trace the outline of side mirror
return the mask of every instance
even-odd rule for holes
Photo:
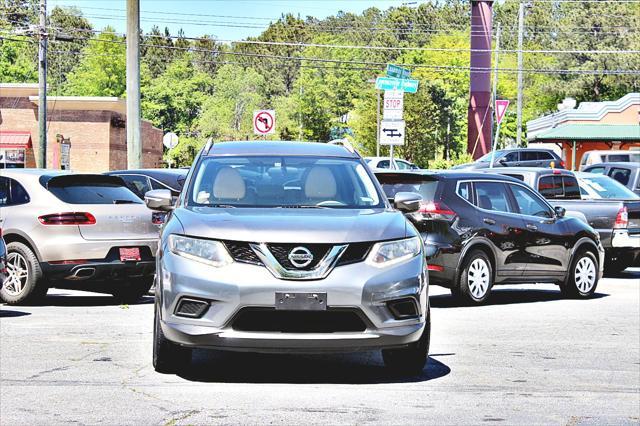
[[[160,211],[169,211],[173,210],[173,198],[170,190],[166,189],[159,189],[155,190],[151,190],[146,193],[144,198],[146,206],[150,209]]]
[[[566,211],[567,210],[563,207],[559,206],[555,206],[554,208],[555,214],[557,218],[561,218],[565,217]]]
[[[498,163],[502,165],[506,165],[507,163],[506,159],[504,158],[500,158],[498,161]]]
[[[419,194],[411,192],[399,192],[395,194],[394,201],[394,207],[404,213],[410,213],[418,211],[420,207],[420,203],[422,200],[422,196]]]

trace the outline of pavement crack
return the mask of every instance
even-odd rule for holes
[[[27,380],[31,379],[35,379],[40,377],[45,374],[52,373],[54,372],[67,370],[72,367],[68,366],[62,366],[64,367],[59,367],[47,370],[45,370],[31,376],[27,377]]]

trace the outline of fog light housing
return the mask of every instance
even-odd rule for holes
[[[419,317],[419,312],[418,305],[415,299],[411,297],[404,298],[386,302],[388,308],[391,312],[395,319],[399,320],[402,319],[408,319],[415,318]]]
[[[210,302],[206,301],[188,298],[182,298],[178,303],[174,312],[176,316],[191,318],[201,318],[210,306]]]

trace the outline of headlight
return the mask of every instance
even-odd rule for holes
[[[212,266],[219,267],[224,266],[233,262],[233,260],[224,245],[220,242],[216,241],[192,238],[173,234],[170,234],[168,241],[169,247],[171,252],[177,255],[207,264]]]
[[[400,240],[379,243],[375,244],[367,259],[367,263],[373,266],[380,267],[384,267],[404,261],[413,257],[421,253],[422,242],[421,237],[417,236],[411,238]]]

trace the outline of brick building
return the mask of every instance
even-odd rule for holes
[[[124,100],[112,97],[47,96],[47,133],[48,137],[47,154],[47,167],[52,168],[60,168],[67,161],[71,170],[82,172],[101,172],[110,170],[127,168],[126,122],[126,105]],[[35,159],[38,153],[38,84],[0,84],[0,167],[35,167]],[[142,120],[141,127],[144,167],[161,167],[163,131],[154,127],[148,121]],[[67,153],[61,146],[62,142],[70,144]]]
[[[585,152],[595,150],[640,150],[640,93],[631,93],[615,101],[595,102],[583,102],[575,109],[575,101],[569,106],[557,112],[527,122],[527,136],[529,143],[554,143],[561,147],[563,157],[568,167],[577,169]]]

